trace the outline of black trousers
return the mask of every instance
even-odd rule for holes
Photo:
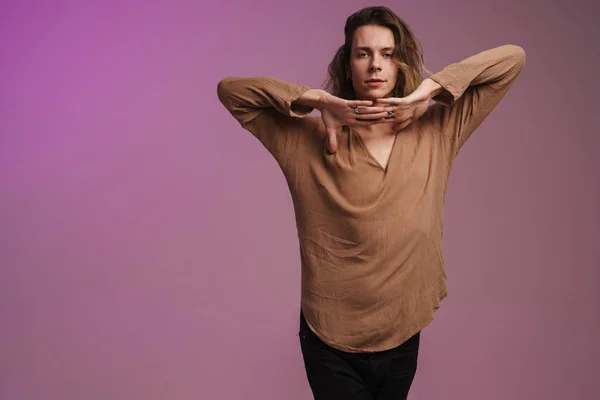
[[[299,336],[307,377],[315,400],[399,400],[406,399],[417,368],[418,351],[420,339],[420,331],[398,347],[380,352],[362,353],[349,353],[330,347],[317,337],[308,326],[301,311]]]

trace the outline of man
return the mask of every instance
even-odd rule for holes
[[[464,143],[509,90],[525,64],[525,53],[519,46],[508,45],[485,51],[447,67],[426,79],[422,79],[423,60],[420,45],[408,26],[387,7],[368,7],[347,18],[345,40],[329,66],[329,92],[270,78],[226,78],[218,84],[218,98],[244,128],[256,136],[276,159],[286,177],[293,200],[299,239],[302,271],[300,341],[308,380],[316,400],[406,399],[416,371],[420,332],[433,320],[433,314],[447,294],[442,249],[443,203],[452,164]],[[318,109],[322,117],[307,116],[314,109]]]

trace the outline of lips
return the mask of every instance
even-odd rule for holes
[[[366,83],[381,83],[386,82],[382,79],[378,78],[373,78],[368,80],[367,79]]]

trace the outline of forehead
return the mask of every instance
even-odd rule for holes
[[[360,47],[379,48],[394,47],[395,41],[393,33],[389,28],[377,25],[366,25],[358,28],[355,32],[353,38],[353,48]]]

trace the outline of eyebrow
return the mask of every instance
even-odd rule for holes
[[[368,47],[364,46],[360,46],[356,47],[357,50],[368,51],[372,51],[372,49]],[[392,51],[395,49],[392,47],[385,47],[380,50],[382,51]]]

